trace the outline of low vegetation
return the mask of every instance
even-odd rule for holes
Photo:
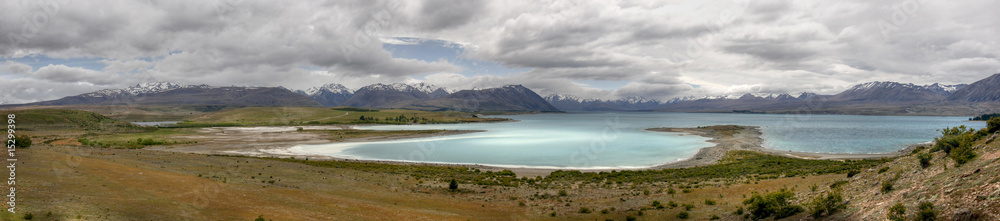
[[[246,108],[225,109],[178,123],[176,127],[220,127],[243,126],[272,126],[305,125],[359,124],[426,124],[447,123],[496,122],[509,120],[501,118],[478,118],[469,113],[449,111],[437,112],[397,109],[383,109],[385,110],[345,107],[326,108],[316,107],[244,107]]]
[[[846,209],[847,205],[844,200],[839,191],[831,191],[824,194],[820,194],[809,203],[811,213],[810,215],[815,218],[819,218],[825,216],[831,215],[841,210]]]
[[[755,220],[765,219],[773,216],[776,219],[780,219],[795,215],[805,210],[799,205],[794,205],[790,202],[795,199],[795,194],[785,188],[780,190],[762,195],[756,191],[747,199],[742,203],[747,206],[748,213],[744,217]]]
[[[992,113],[990,114],[985,114],[968,119],[971,121],[987,121],[994,118],[1000,117],[1000,113]]]
[[[935,139],[936,143],[930,152],[944,151],[948,156],[955,161],[958,166],[965,164],[977,156],[973,150],[975,142],[985,137],[989,134],[995,133],[1000,127],[1000,118],[991,119],[988,127],[983,129],[977,130],[963,126],[941,129],[942,136]]]

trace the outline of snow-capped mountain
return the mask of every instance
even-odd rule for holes
[[[856,85],[833,97],[834,100],[853,101],[872,101],[895,102],[928,101],[934,101],[941,100],[949,96],[956,91],[967,85],[943,85],[939,84],[923,85],[917,85],[910,83],[906,84],[894,82],[877,82],[869,82]]]
[[[330,93],[343,94],[353,94],[354,91],[340,84],[330,83],[331,84],[326,84],[320,87],[315,87],[307,89],[304,94],[311,96],[324,92]]]
[[[564,111],[600,111],[623,110],[650,110],[654,109],[662,103],[659,101],[636,96],[610,100],[606,100],[593,98],[584,99],[571,95],[555,94],[551,94],[543,98],[554,106]]]
[[[331,84],[326,84],[320,87],[316,87],[310,88],[305,91],[297,90],[296,93],[308,96],[324,106],[339,106],[343,104],[354,95],[354,91],[340,84],[330,83]]]
[[[122,89],[105,89],[81,95],[81,96],[100,97],[113,97],[125,95],[137,96],[147,94],[155,93],[175,89],[183,87],[178,84],[167,82],[153,82],[151,83],[142,83]]]
[[[238,106],[286,106],[290,105],[303,106],[318,106],[319,104],[307,97],[292,92],[284,88],[268,87],[242,87],[238,86],[220,87],[214,87],[206,85],[182,85],[166,82],[152,82],[139,84],[121,89],[106,89],[74,96],[70,96],[54,100],[31,103],[26,105],[206,105],[225,106],[229,105]]]
[[[358,107],[395,107],[417,101],[434,99],[446,96],[451,94],[443,88],[423,83],[418,83],[413,85],[402,83],[384,84],[378,83],[363,87],[357,90],[352,97],[344,102],[343,105]]]

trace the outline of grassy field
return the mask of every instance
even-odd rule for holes
[[[434,112],[398,109],[379,110],[375,112],[369,111],[353,111],[343,108],[303,107],[247,107],[235,109],[224,110],[191,119],[179,125],[187,127],[214,126],[276,125],[319,125],[342,124],[411,124],[446,123],[497,122],[507,120],[495,118],[478,118],[469,113],[455,112]]]

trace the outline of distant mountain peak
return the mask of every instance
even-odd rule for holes
[[[310,88],[305,91],[305,95],[312,96],[324,92],[339,94],[353,94],[353,91],[346,87],[340,84],[334,83],[327,84],[322,85],[324,86]]]

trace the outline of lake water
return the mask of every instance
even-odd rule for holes
[[[898,151],[907,145],[931,141],[940,133],[935,130],[947,127],[965,125],[976,128],[986,127],[984,122],[966,122],[967,117],[854,116],[840,115],[785,115],[694,113],[622,112],[605,113],[580,113],[495,116],[519,120],[519,122],[465,124],[365,126],[360,129],[389,130],[413,130],[436,129],[459,130],[489,130],[484,132],[447,136],[374,142],[362,142],[296,146],[290,150],[297,153],[320,154],[355,159],[474,164],[519,167],[558,168],[643,168],[690,158],[701,148],[711,146],[704,137],[671,133],[644,131],[648,127],[691,127],[730,124],[760,126],[765,140],[765,147],[773,149],[825,153],[884,153]]]

